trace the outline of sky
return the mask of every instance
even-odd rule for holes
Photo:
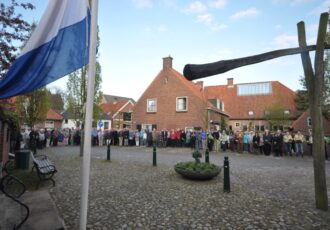
[[[298,47],[297,28],[297,22],[305,21],[307,44],[311,45],[316,43],[318,25],[321,13],[329,10],[330,0],[202,0],[198,1],[182,0],[99,0],[98,21],[100,36],[99,61],[101,65],[102,83],[102,90],[104,94],[108,94],[138,99],[161,70],[163,65],[163,58],[169,56],[173,57],[173,68],[182,74],[185,64],[201,64],[243,57],[262,53],[278,49]],[[304,75],[300,55],[291,55],[256,64],[243,67],[221,74],[201,79],[205,85],[221,85],[226,84],[228,78],[234,78],[234,83],[241,83],[271,81],[279,81],[293,90],[302,89],[299,78]],[[29,0],[37,8],[31,12],[22,11],[23,18],[30,22],[39,21],[49,1],[43,0]],[[60,87],[65,91],[67,76],[49,85],[49,87]],[[312,63],[314,56],[311,52]]]

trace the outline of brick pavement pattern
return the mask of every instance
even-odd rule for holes
[[[330,229],[330,211],[326,212],[315,209],[313,171],[313,163],[312,158],[285,157],[281,158],[232,153],[210,153],[210,161],[218,165],[223,165],[223,160],[225,155],[229,156],[230,165],[231,193],[223,193],[223,173],[211,181],[192,181],[184,179],[174,171],[173,167],[176,162],[193,160],[191,156],[191,149],[183,148],[177,149],[171,148],[157,149],[157,167],[152,166],[152,148],[138,147],[111,147],[111,162],[106,161],[106,147],[93,147],[90,176],[89,204],[87,229],[200,229],[204,230],[217,229]],[[68,229],[78,229],[80,205],[80,170],[82,159],[79,155],[79,147],[55,147],[40,151],[40,154],[46,154],[55,162],[58,172],[55,178],[57,187],[51,187],[51,183],[43,185],[44,189],[49,188],[52,197]],[[327,171],[328,195],[330,191],[330,162],[326,161]]]

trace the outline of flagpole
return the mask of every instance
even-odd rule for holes
[[[91,10],[91,29],[89,53],[88,81],[86,106],[84,128],[84,151],[82,173],[81,206],[80,209],[80,229],[85,230],[87,222],[88,200],[89,181],[90,171],[91,145],[91,138],[93,107],[94,92],[95,76],[96,48],[97,40],[97,24],[98,4],[98,0],[93,0]]]

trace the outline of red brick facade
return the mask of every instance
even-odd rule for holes
[[[112,122],[111,123],[112,127],[111,128],[119,129],[126,128],[135,128],[133,127],[132,126],[132,120],[125,118],[125,114],[132,114],[133,109],[134,105],[134,101],[130,99],[125,98],[118,100],[101,104],[100,106],[104,112],[112,118]]]
[[[281,106],[286,113],[284,115],[286,120],[284,126],[288,127],[297,117],[297,112],[295,106],[295,101],[296,93],[284,85],[277,81],[252,83],[238,84],[234,84],[233,78],[229,78],[227,84],[228,85],[221,85],[205,87],[205,94],[209,98],[219,98],[224,104],[224,111],[230,115],[230,119],[228,125],[232,127],[233,130],[244,130],[244,128],[253,129],[262,127],[267,129],[269,125],[266,118],[266,113],[276,104]],[[240,95],[239,91],[239,87],[247,89],[247,90]],[[255,94],[254,94],[253,90],[261,91]],[[268,86],[264,90],[262,86]]]
[[[61,129],[62,125],[62,121],[63,119],[62,115],[61,115],[52,109],[49,109],[47,113],[47,114],[45,122],[39,123],[35,125],[35,128],[40,129],[46,128],[49,129]]]
[[[221,116],[228,117],[216,109],[208,109],[213,106],[208,102],[204,96],[202,87],[185,79],[184,76],[172,68],[172,57],[167,57],[163,59],[163,68],[138,100],[134,108],[133,117],[133,122],[136,126],[136,128],[145,128],[146,125],[151,125],[159,130],[166,129],[177,129],[196,128],[209,129],[211,117],[215,121],[220,122]],[[147,111],[148,100],[151,100],[156,103],[155,111]],[[185,102],[182,108],[181,107],[180,102]]]
[[[304,135],[308,135],[309,134],[308,130],[312,128],[311,123],[312,125],[311,120],[310,113],[309,109],[302,114],[301,115],[298,119],[293,122],[292,126],[294,130],[298,131],[298,130],[302,132]],[[330,121],[323,117],[323,125],[324,135],[326,136],[330,136]]]

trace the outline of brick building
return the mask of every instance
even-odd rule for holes
[[[310,133],[308,132],[312,127],[312,122],[309,109],[308,109],[303,113],[293,122],[292,126],[294,130],[298,130],[302,132],[304,135],[308,135]],[[330,121],[323,117],[323,125],[324,135],[326,136],[330,136]]]
[[[208,101],[204,94],[202,82],[193,83],[193,82],[186,80],[184,76],[172,68],[172,57],[163,58],[163,68],[160,72],[154,79],[136,103],[134,108],[133,117],[133,123],[137,129],[150,129],[154,127],[159,130],[166,129],[208,129],[213,125],[219,125],[222,120],[228,119],[228,115],[223,111],[221,109],[221,104],[217,98],[213,98],[213,101]]]
[[[133,127],[132,126],[132,116],[133,108],[135,104],[134,100],[130,98],[116,96],[110,95],[104,95],[104,99],[102,100],[104,103],[100,105],[100,106],[104,113],[111,117],[111,121],[109,126],[110,127],[106,128],[106,123],[104,129],[113,128],[119,129],[126,128],[135,128]]]
[[[233,78],[227,78],[227,85],[208,86],[204,88],[205,94],[208,98],[218,98],[222,101],[224,109],[230,116],[228,123],[229,129],[236,130],[258,130],[262,131],[266,128],[275,130],[278,129],[288,129],[292,124],[292,123],[299,115],[295,107],[295,101],[296,93],[284,85],[277,81],[262,82],[238,84],[234,84]]]
[[[39,129],[46,128],[51,130],[57,128],[55,129],[60,129],[62,128],[62,124],[63,116],[55,111],[56,110],[50,109],[47,112],[46,120],[44,122],[36,124],[35,127],[35,128]]]

